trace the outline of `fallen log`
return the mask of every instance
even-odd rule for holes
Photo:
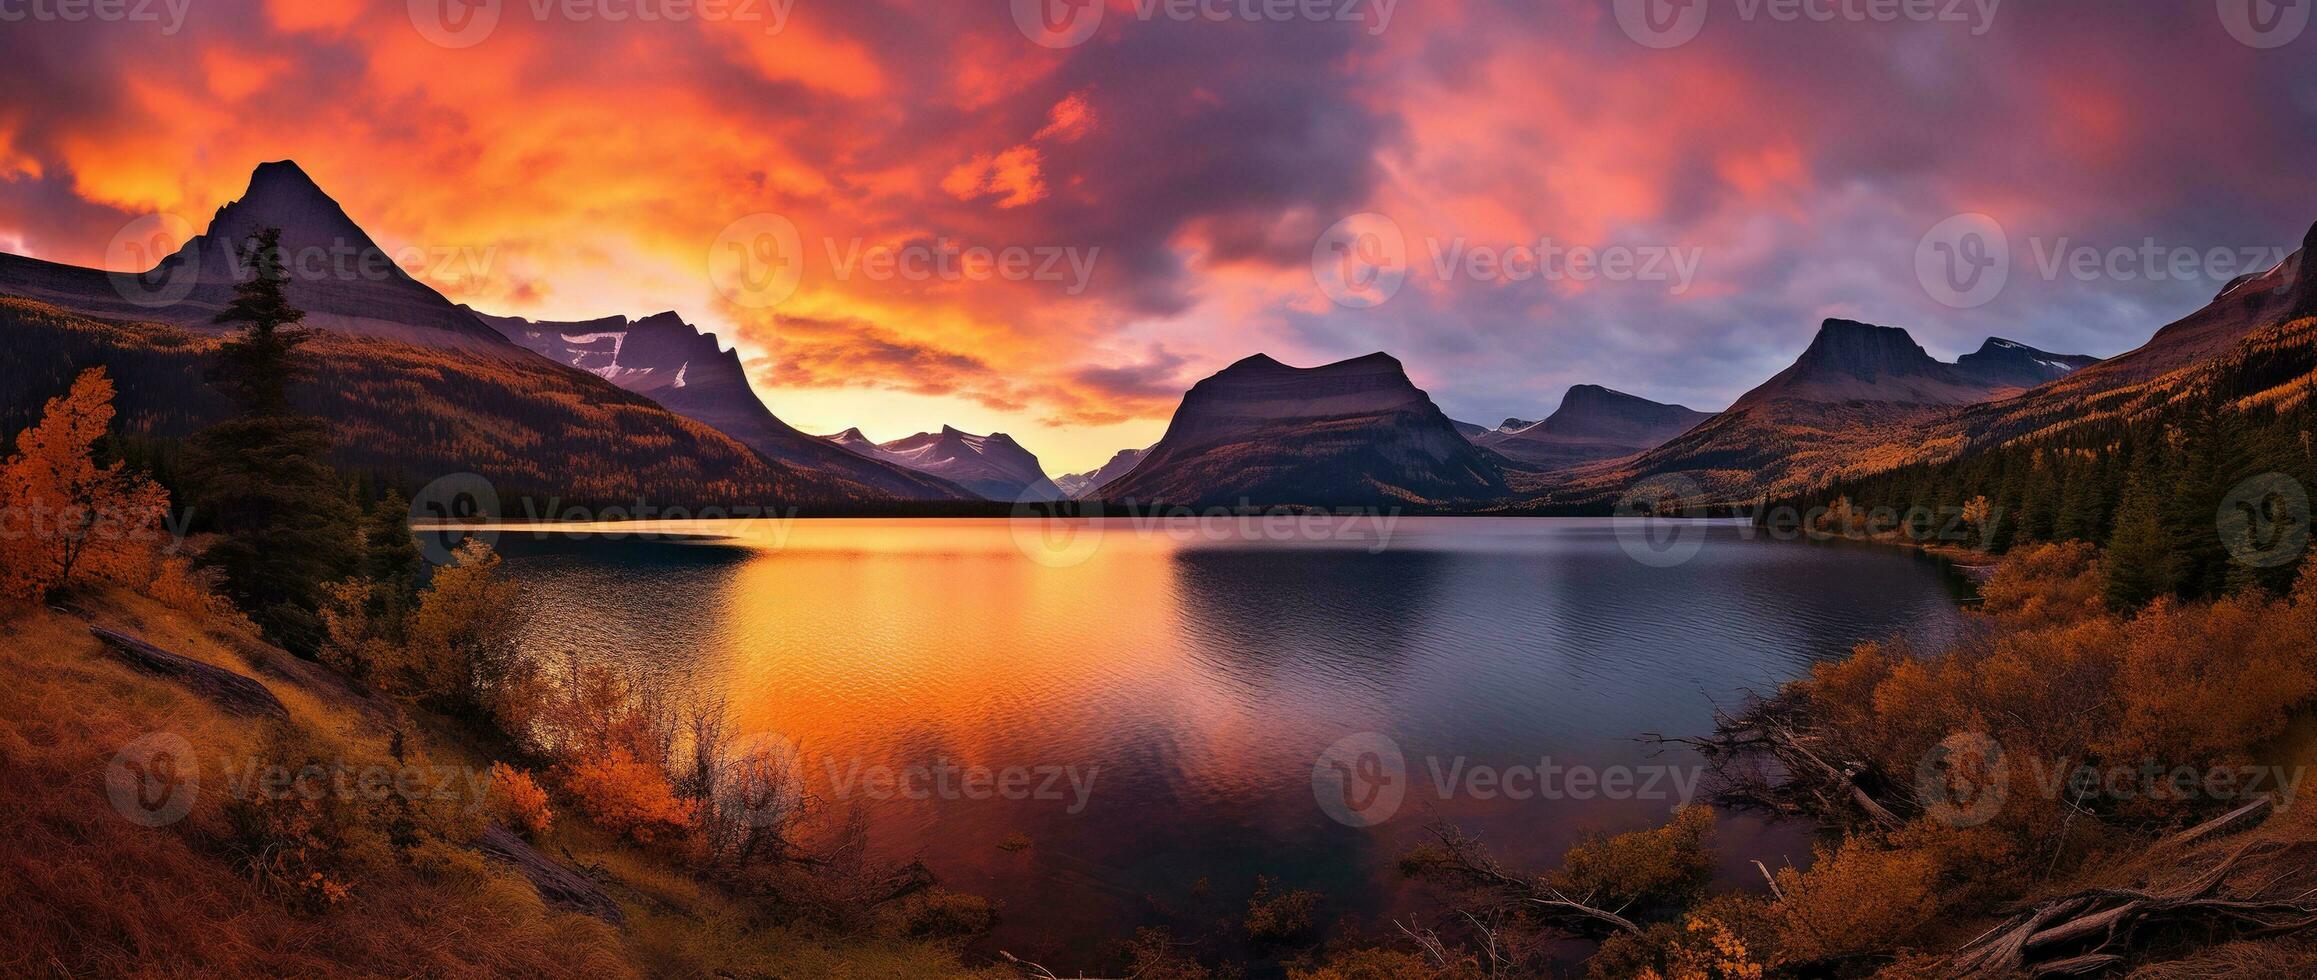
[[[1572,897],[1542,879],[1518,875],[1504,869],[1477,842],[1451,826],[1438,823],[1429,829],[1439,845],[1438,855],[1427,862],[1427,868],[1466,888],[1484,895],[1495,908],[1523,913],[1543,924],[1581,938],[1601,941],[1616,935],[1641,935],[1644,931],[1640,925],[1625,916],[1622,909],[1607,909],[1594,904],[1591,897]]]
[[[1947,974],[1958,977],[2069,976],[2102,971],[2122,964],[2136,945],[2152,933],[2171,928],[2198,926],[2239,936],[2292,932],[2317,926],[2317,887],[2285,895],[2269,895],[2284,875],[2256,884],[2240,895],[2225,894],[2222,889],[2245,861],[2291,849],[2293,845],[2269,841],[2247,844],[2191,880],[2169,889],[2097,888],[2051,899],[2022,911],[1965,946],[1950,958]]]
[[[2151,851],[2179,848],[2195,844],[2214,837],[2224,836],[2255,825],[2266,819],[2273,805],[2273,797],[2262,796],[2229,812],[2163,839],[2152,845]]]
[[[551,906],[595,917],[614,925],[624,925],[624,914],[615,901],[594,882],[552,861],[503,826],[492,824],[476,845],[476,849],[488,856],[511,865],[531,883],[544,902]]]
[[[139,670],[174,681],[231,713],[245,716],[288,720],[288,710],[265,685],[249,677],[164,650],[136,637],[101,627],[91,626],[90,630],[116,658]]]

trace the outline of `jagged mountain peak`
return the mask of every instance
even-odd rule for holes
[[[923,432],[881,444],[870,444],[855,428],[827,439],[856,453],[941,478],[990,500],[1055,499],[1063,494],[1045,474],[1036,456],[1005,434],[976,435],[945,424],[936,432]]]
[[[243,195],[217,209],[206,232],[187,242],[180,255],[200,254],[204,270],[224,274],[234,271],[231,249],[262,228],[279,228],[284,249],[376,249],[376,243],[295,161],[283,160],[260,164],[253,172]],[[403,275],[401,268],[385,263],[395,276]]]

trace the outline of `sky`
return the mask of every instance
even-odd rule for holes
[[[0,0],[0,250],[126,269],[115,236],[158,213],[201,227],[263,161],[293,158],[420,279],[485,311],[564,320],[673,310],[739,347],[767,404],[807,432],[858,426],[880,441],[942,426],[1011,433],[1058,475],[1155,441],[1188,385],[1257,351],[1302,366],[1387,350],[1451,416],[1486,423],[1549,414],[1568,385],[1588,382],[1711,411],[1787,365],[1831,315],[1906,327],[1933,354],[1952,359],[1996,335],[2061,353],[2118,354],[2298,243],[2317,216],[2317,38],[2306,3],[2070,0],[428,0],[363,4],[338,0]]]

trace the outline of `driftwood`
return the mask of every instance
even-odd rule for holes
[[[141,639],[101,627],[91,626],[90,630],[117,658],[142,671],[172,680],[228,711],[239,715],[285,720],[290,716],[287,709],[265,685],[244,675],[163,650]]]
[[[2226,835],[2256,825],[2267,817],[2273,805],[2273,797],[2261,796],[2229,812],[2160,840],[2150,847],[2151,853],[2190,846],[2208,839]]]
[[[2276,934],[2317,926],[2317,887],[2283,895],[2270,895],[2290,872],[2279,874],[2230,894],[2223,887],[2246,860],[2292,849],[2292,845],[2268,840],[2240,847],[2206,872],[2168,889],[2092,888],[2042,902],[2016,914],[1962,948],[1949,962],[1948,975],[1970,978],[1992,978],[2026,974],[2034,976],[2073,976],[2105,971],[2123,965],[2134,944],[2152,932],[2169,927],[2199,926],[2244,935]]]
[[[475,847],[484,854],[511,865],[531,883],[544,902],[551,906],[592,916],[615,925],[624,925],[624,914],[615,901],[593,881],[550,860],[505,827],[493,823]]]
[[[1586,939],[1601,940],[1617,935],[1642,935],[1643,928],[1623,914],[1625,910],[1603,908],[1593,902],[1592,896],[1572,897],[1543,879],[1517,875],[1504,869],[1477,842],[1449,825],[1441,824],[1430,828],[1440,847],[1440,857],[1430,863],[1430,867],[1458,885],[1487,897],[1495,907],[1524,914],[1560,931]]]
[[[1806,724],[1797,709],[1783,701],[1774,699],[1758,703],[1740,716],[1717,712],[1715,733],[1705,737],[1646,736],[1644,740],[1662,745],[1681,744],[1696,751],[1714,768],[1717,802],[1739,807],[1824,817],[1857,814],[1876,827],[1893,830],[1906,822],[1894,806],[1914,806],[1886,802],[1888,779],[1869,762],[1846,758],[1842,748]],[[1763,760],[1776,764],[1777,773],[1764,773],[1757,768]]]
[[[873,886],[874,892],[869,898],[868,904],[872,907],[879,906],[908,897],[931,888],[939,884],[938,878],[921,861],[913,860],[907,864],[897,869]]]

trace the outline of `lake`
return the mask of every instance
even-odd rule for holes
[[[1794,677],[1860,641],[1904,633],[1934,641],[1958,628],[1961,583],[1937,561],[1899,548],[1770,540],[1743,524],[1554,519],[1411,518],[1259,522],[765,521],[686,526],[697,538],[646,541],[624,526],[500,533],[497,545],[537,598],[526,644],[629,664],[726,696],[740,731],[774,733],[795,745],[808,788],[833,813],[860,810],[877,855],[921,858],[951,887],[1002,901],[1004,922],[991,944],[1067,972],[1102,969],[1110,941],[1152,924],[1193,936],[1242,917],[1260,876],[1326,895],[1326,913],[1389,929],[1383,919],[1421,907],[1393,864],[1440,819],[1477,833],[1508,863],[1544,868],[1582,834],[1652,826],[1697,789],[1695,758],[1640,743],[1644,733],[1703,733],[1715,708]],[[1747,860],[1807,860],[1808,832],[1731,815],[1719,830],[1731,881],[1755,877]]]

